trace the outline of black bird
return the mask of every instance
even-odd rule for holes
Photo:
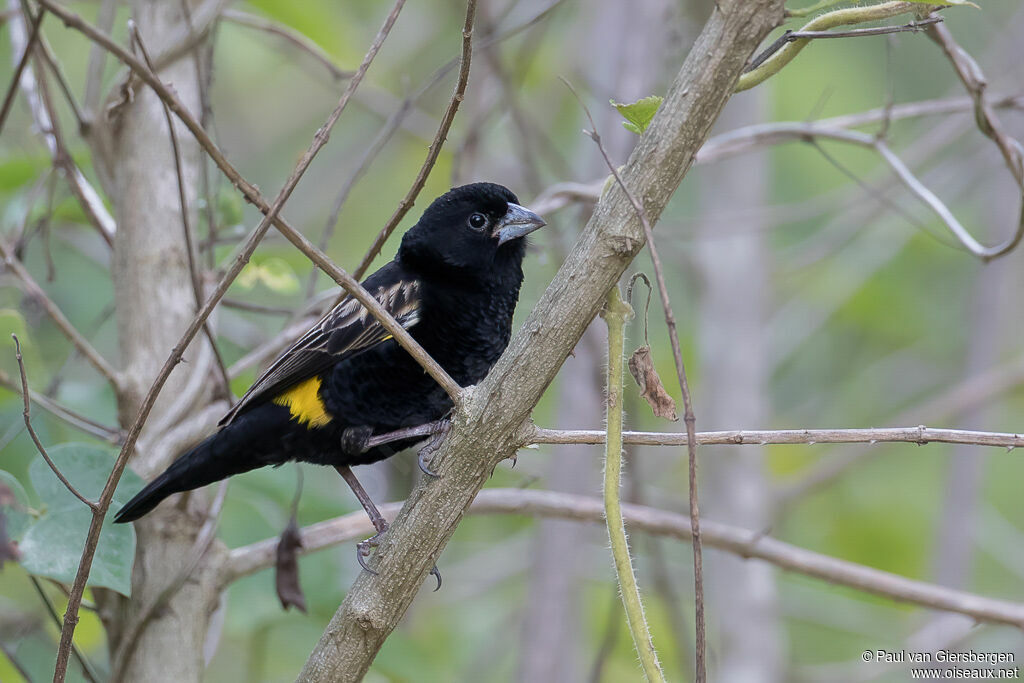
[[[356,300],[348,296],[289,348],[258,379],[221,422],[219,431],[186,453],[116,513],[115,521],[123,523],[139,519],[170,494],[191,490],[246,471],[295,460],[336,467],[352,486],[348,466],[376,462],[424,439],[420,436],[366,448],[373,436],[440,420],[453,408],[449,396]],[[403,238],[395,259],[364,280],[363,285],[462,387],[481,381],[509,343],[513,315],[523,277],[522,264],[526,249],[524,236],[546,224],[540,217],[520,206],[514,193],[499,184],[479,183],[456,187],[435,200]]]

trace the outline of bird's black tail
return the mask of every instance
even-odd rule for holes
[[[289,409],[273,404],[265,404],[241,415],[229,425],[179,457],[169,468],[150,483],[118,511],[113,522],[122,523],[134,521],[145,515],[164,499],[173,494],[195,489],[231,476],[272,464],[281,464],[286,458],[281,447],[282,438],[288,431]]]

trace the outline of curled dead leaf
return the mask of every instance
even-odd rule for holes
[[[676,412],[674,399],[667,393],[652,361],[650,347],[645,345],[635,349],[628,362],[629,369],[641,391],[641,395],[651,407],[655,416],[674,421],[678,420]]]
[[[286,610],[293,606],[304,613],[307,611],[305,598],[300,585],[298,564],[297,560],[298,550],[302,548],[301,536],[294,515],[282,532],[276,549],[275,580],[276,591],[283,608]]]

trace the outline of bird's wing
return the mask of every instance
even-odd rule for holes
[[[279,357],[257,380],[221,421],[222,426],[230,423],[238,414],[259,403],[275,398],[282,392],[340,362],[391,338],[391,334],[354,298],[346,297]],[[364,286],[406,330],[418,323],[420,312],[419,281],[414,278],[397,276],[386,267],[369,278]]]

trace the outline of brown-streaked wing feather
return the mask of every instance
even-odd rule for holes
[[[221,426],[229,424],[236,416],[250,407],[273,398],[290,387],[313,376],[354,355],[391,338],[390,333],[355,299],[346,297],[272,363],[220,422]],[[368,290],[406,330],[418,323],[420,306],[418,280],[402,279],[372,287],[374,277],[366,282]]]

